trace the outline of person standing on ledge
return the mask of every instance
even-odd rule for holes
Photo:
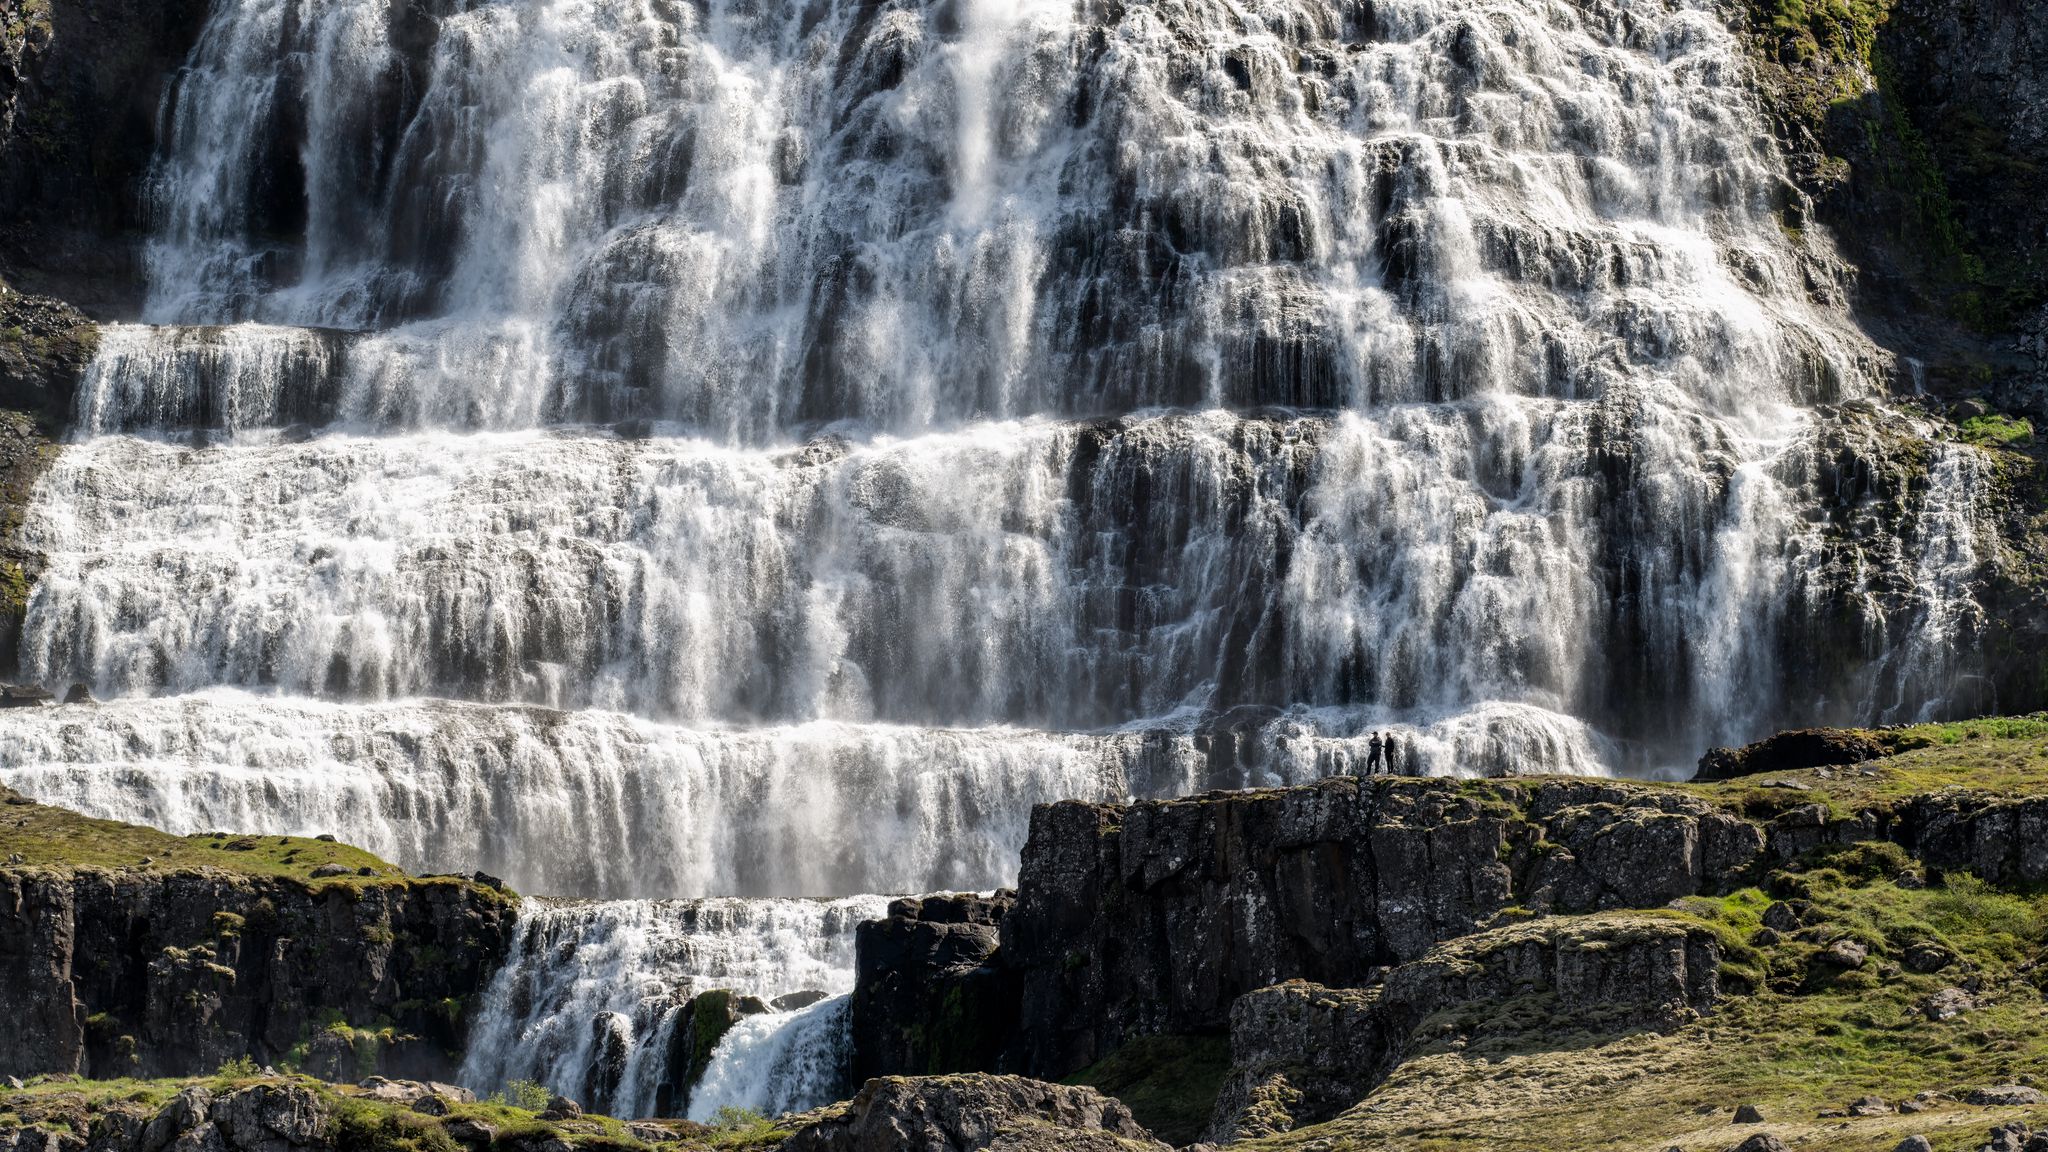
[[[1422,775],[1413,736],[1403,739],[1402,758],[1403,774],[1417,776]]]
[[[1369,753],[1365,775],[1370,776],[1378,773],[1382,766],[1383,746],[1383,741],[1380,733],[1376,731],[1372,734],[1369,744]]]
[[[1400,741],[1399,737],[1393,733],[1387,733],[1385,738],[1384,757],[1386,774],[1393,776],[1403,775]]]

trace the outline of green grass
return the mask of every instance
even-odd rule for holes
[[[1181,1145],[1194,1142],[1207,1126],[1218,1093],[1229,1073],[1228,1039],[1221,1036],[1153,1036],[1132,1040],[1098,1063],[1068,1078],[1065,1083],[1090,1086],[1127,1104],[1138,1122],[1169,1143]]]
[[[1253,1144],[1275,1152],[1314,1146],[1334,1152],[1420,1152],[1478,1147],[1507,1150],[1680,1148],[1686,1152],[1724,1152],[1757,1130],[1729,1123],[1735,1104],[1756,1103],[1787,1145],[1843,1152],[1890,1152],[1906,1134],[1928,1133],[1939,1152],[1977,1148],[1993,1125],[2010,1120],[2048,1121],[2048,1109],[1988,1109],[1941,1102],[1924,1114],[1851,1119],[1821,1115],[1873,1093],[1895,1102],[1925,1091],[1961,1096],[1973,1088],[2048,1072],[2048,1012],[2033,968],[2048,947],[2048,895],[1996,889],[1965,873],[1921,881],[1905,854],[1892,845],[1855,845],[1817,853],[1769,876],[1762,886],[1715,899],[1686,899],[1666,912],[1714,924],[1724,935],[1753,936],[1775,894],[1812,902],[1806,929],[1747,951],[1770,978],[1758,992],[1731,996],[1710,1016],[1667,1035],[1568,1035],[1539,1011],[1508,1002],[1459,1023],[1463,1039],[1431,1042],[1359,1107],[1334,1121]],[[1983,982],[1977,1010],[1950,1021],[1930,1021],[1918,1008],[1924,996],[1962,980],[1966,972]],[[1897,965],[1907,946],[1923,941],[1941,944],[1962,960],[1941,973],[1915,974]],[[1861,970],[1841,971],[1817,959],[1827,942],[1845,935],[1867,944],[1872,956]]]
[[[1975,444],[2005,447],[2030,441],[2033,435],[2033,428],[2028,420],[1996,413],[1966,418],[1959,427],[1964,441]]]
[[[418,878],[366,851],[341,843],[306,838],[204,834],[180,837],[146,827],[90,818],[68,810],[26,801],[17,794],[0,787],[0,861],[17,854],[24,859],[14,867],[65,872],[83,868],[153,873],[214,869],[256,877],[294,880],[317,890],[389,884],[468,884],[457,878]],[[313,871],[327,865],[338,865],[347,870],[343,875],[313,878]],[[219,921],[215,927],[224,934],[239,932],[242,925]]]

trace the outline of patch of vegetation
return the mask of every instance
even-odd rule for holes
[[[539,1112],[545,1108],[553,1094],[544,1086],[532,1080],[515,1079],[503,1086],[492,1098],[507,1107],[521,1109],[531,1112]]]
[[[1103,1060],[1066,1079],[1066,1083],[1092,1087],[1127,1104],[1138,1121],[1162,1139],[1178,1146],[1196,1141],[1209,1122],[1218,1092],[1229,1075],[1230,1063],[1227,1036],[1151,1036],[1131,1040]]]
[[[150,873],[212,869],[244,875],[295,881],[315,890],[339,889],[355,891],[378,885],[474,887],[496,900],[515,901],[513,894],[479,887],[457,877],[416,877],[366,851],[342,843],[297,837],[234,837],[222,832],[178,837],[146,827],[90,818],[66,809],[36,803],[0,787],[0,809],[10,818],[0,824],[0,858],[18,853],[24,860],[14,867],[67,872],[82,868]],[[215,921],[221,935],[239,934],[252,926],[235,919]],[[316,877],[312,873],[332,865],[342,874]]]
[[[412,1112],[350,1097],[338,1097],[335,1110],[336,1146],[356,1152],[462,1152],[462,1147],[448,1134],[441,1121]]]
[[[1798,899],[1800,928],[1747,951],[1770,975],[1756,993],[1731,997],[1709,1016],[1667,1035],[1560,1035],[1537,1004],[1508,1003],[1469,1044],[1433,1045],[1409,1060],[1362,1105],[1334,1121],[1251,1144],[1253,1148],[1416,1152],[1475,1147],[1500,1150],[1680,1148],[1686,1152],[1724,1152],[1760,1129],[1731,1123],[1737,1104],[1758,1105],[1772,1133],[1788,1145],[1842,1152],[1889,1152],[1908,1134],[1927,1134],[1940,1152],[1975,1149],[1993,1125],[2012,1120],[2048,1124],[2048,1107],[1971,1107],[1953,1102],[1973,1088],[2015,1080],[2048,1067],[2048,1009],[2034,976],[2048,946],[2048,895],[1998,889],[1967,873],[1922,878],[1910,857],[1893,844],[1862,844],[1823,849],[1774,873],[1760,886],[1715,899],[1687,899],[1668,911],[1717,925],[1725,933],[1754,937],[1776,898]],[[1850,1101],[1872,1094],[1895,1104],[1923,1092],[1939,1094],[1918,1113],[1849,1118],[1840,1112]],[[1963,982],[1975,988],[1975,1007],[1953,1019],[1934,1020],[1922,1006],[1931,993]],[[1901,962],[1909,949],[1933,945],[1953,956],[1938,972],[1917,972]],[[1846,937],[1870,949],[1866,963],[1845,968],[1824,956],[1828,944]]]
[[[1958,427],[1965,442],[1994,447],[2010,447],[2028,442],[2032,439],[2033,429],[2029,420],[1997,413],[1968,417]]]

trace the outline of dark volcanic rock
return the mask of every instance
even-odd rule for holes
[[[1851,729],[1815,728],[1780,733],[1738,749],[1715,748],[1700,759],[1694,781],[1726,780],[1754,774],[1832,766],[1852,765],[1879,758],[1885,754],[1883,748],[1866,734]]]
[[[1847,814],[1814,802],[1751,818],[1690,793],[1611,781],[1498,782],[1479,788],[1445,781],[1341,778],[1286,790],[1219,794],[1126,806],[1061,803],[1036,810],[1013,905],[999,917],[1000,944],[991,956],[985,927],[947,905],[929,916],[909,902],[861,936],[854,1061],[866,1071],[913,1071],[979,1061],[982,1068],[1058,1079],[1097,1062],[1137,1036],[1222,1034],[1238,996],[1291,979],[1337,988],[1366,986],[1375,970],[1420,960],[1440,943],[1485,930],[1511,909],[1547,915],[1661,907],[1675,899],[1753,884],[1768,867],[1825,846],[1883,839],[1901,844],[1931,870],[1969,870],[1998,885],[2048,883],[2048,799],[1945,793]],[[1809,907],[1791,899],[1767,908],[1764,922],[1782,937],[1808,930]],[[1012,1041],[990,1059],[987,1040],[1015,1019]],[[1844,946],[1831,962],[1852,967],[1856,949]]]
[[[884,920],[862,923],[857,930],[856,991],[850,1006],[854,1054],[852,1074],[855,1083],[886,1075],[923,1075],[993,1068],[1016,1023],[1011,1007],[1016,1003],[1012,975],[987,963],[999,947],[999,925],[1015,900],[1013,892],[989,898],[968,894],[893,901]]]
[[[1231,1010],[1232,1073],[1217,1101],[1209,1138],[1221,1142],[1258,1137],[1329,1119],[1368,1095],[1402,1059],[1423,1019],[1449,1012],[1451,1026],[1484,1026],[1492,1007],[1512,997],[1542,995],[1555,1004],[1547,1026],[1597,1032],[1670,1028],[1709,1010],[1718,997],[1719,944],[1709,931],[1674,921],[1621,914],[1581,919],[1534,922],[1454,941],[1390,973],[1382,984],[1369,989],[1333,989],[1295,981],[1241,996]]]
[[[1528,814],[1438,781],[1340,779],[1283,791],[1227,794],[1120,808],[1066,802],[1035,811],[1015,908],[1003,919],[1000,966],[1018,974],[1022,1029],[999,1067],[1035,1075],[1061,1077],[1104,1057],[1133,1035],[1219,1033],[1238,995],[1294,977],[1335,987],[1358,986],[1375,967],[1418,960],[1439,942],[1474,933],[1511,904],[1556,913],[1659,906],[1677,897],[1729,885],[1765,853],[1766,831],[1709,804],[1681,795],[1590,782],[1498,786]]]
[[[0,0],[0,23],[10,26],[0,40],[0,203],[9,207],[0,224],[0,275],[28,290],[56,294],[101,314],[130,314],[138,307],[141,290],[141,239],[147,216],[142,180],[155,150],[156,120],[166,84],[184,61],[210,6],[205,0]]]
[[[1008,1076],[960,1075],[928,1078],[885,1078],[868,1081],[853,1100],[794,1120],[803,1125],[782,1147],[782,1152],[971,1152],[984,1149],[1018,1152],[1094,1149],[1127,1152],[1167,1148],[1139,1126],[1123,1103],[1085,1087],[1065,1086]]]
[[[453,1078],[465,1024],[434,1009],[443,1000],[471,1004],[505,955],[516,912],[510,900],[457,881],[325,887],[316,893],[292,881],[259,879],[213,871],[159,874],[82,871],[71,874],[0,870],[0,1017],[14,1023],[0,1038],[0,1074],[73,1073],[156,1077],[209,1074],[226,1060],[243,1057],[274,1064],[309,1035],[334,1035],[317,1025],[331,1013],[363,1026],[388,1018],[407,1039],[364,1054],[384,1069],[425,1078]],[[355,1077],[360,1060],[352,1053],[329,1073]]]
[[[98,344],[98,327],[76,308],[55,299],[26,295],[0,284],[0,407],[42,414],[59,421],[69,417],[73,397]]]

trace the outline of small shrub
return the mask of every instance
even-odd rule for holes
[[[497,1099],[507,1106],[534,1112],[544,1111],[553,1094],[546,1086],[530,1080],[516,1079],[507,1083],[497,1095]]]
[[[253,1059],[245,1055],[235,1057],[222,1063],[214,1074],[216,1078],[222,1080],[235,1080],[251,1078],[259,1074],[260,1069]]]

